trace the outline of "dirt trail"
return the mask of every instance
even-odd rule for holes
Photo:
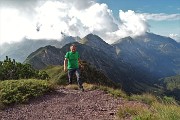
[[[11,107],[3,111],[0,111],[0,120],[111,120],[115,119],[118,106],[119,106],[124,104],[128,102],[120,98],[116,99],[102,91],[99,90],[87,91],[82,92],[78,90],[73,90],[61,88],[51,93],[38,98],[30,101],[30,103]]]

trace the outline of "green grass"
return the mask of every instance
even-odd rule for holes
[[[179,120],[180,118],[180,107],[175,105],[165,105],[161,103],[157,102],[155,102],[150,108],[139,106],[141,105],[131,106],[127,106],[127,105],[123,107],[119,108],[117,115],[119,119],[120,120],[128,116],[132,118],[132,120]]]
[[[48,82],[49,81],[43,80],[30,79],[26,80],[9,80],[1,81],[0,84],[0,105],[1,109],[4,105],[7,105],[15,103],[24,103],[28,101],[30,99],[34,97],[40,96],[49,91],[53,88],[52,87]]]
[[[50,77],[50,80],[49,80],[52,84],[57,85],[66,85],[67,83],[67,78],[68,80],[67,75],[67,73],[63,71],[63,66],[50,66],[45,69],[45,70]]]
[[[125,105],[120,107],[117,114],[118,118],[121,119],[126,118],[124,117],[129,116],[133,119],[131,120],[176,120],[180,119],[180,107],[177,103],[174,98],[169,97],[165,96],[162,98],[156,97],[148,93],[144,93],[146,94],[138,95],[134,95],[130,96],[130,100],[133,100],[141,102],[141,104],[136,104],[132,106],[133,105],[125,104]],[[143,102],[145,106],[142,106],[142,104]]]
[[[153,107],[155,112],[156,110],[156,113],[154,113],[157,119],[158,118],[160,120],[176,120],[180,119],[180,107],[179,105],[169,104],[163,104],[158,102],[154,102],[152,105],[152,109]]]
[[[141,95],[131,95],[129,99],[131,100],[140,101],[147,104],[151,105],[153,102],[157,101],[156,97],[152,95],[149,93],[145,93]]]
[[[153,120],[155,116],[153,114],[150,109],[147,109],[149,108],[141,105],[143,104],[137,104],[137,103],[133,105],[131,104],[126,104],[122,107],[120,107],[117,113],[119,119],[126,118],[126,117],[130,117],[134,120]]]
[[[96,86],[98,87],[96,88],[104,91],[116,98],[119,97],[126,98],[124,99],[128,98],[128,97],[125,92],[120,89],[114,89],[110,87],[102,86]]]

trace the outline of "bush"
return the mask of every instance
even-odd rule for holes
[[[2,104],[7,105],[14,103],[22,103],[26,102],[31,98],[36,97],[42,95],[46,92],[52,89],[51,88],[50,84],[47,81],[43,80],[37,80],[31,79],[29,80],[7,80],[0,82],[0,103],[4,103]]]
[[[17,62],[13,59],[12,61],[10,57],[9,59],[7,55],[6,58],[2,63],[0,60],[0,80],[10,80],[17,79],[15,80],[20,79],[28,79],[32,78],[41,79],[49,79],[49,75],[44,71],[35,70],[30,64],[24,64]]]

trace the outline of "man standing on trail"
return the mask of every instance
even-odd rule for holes
[[[76,50],[76,48],[75,44],[72,44],[70,47],[70,51],[66,53],[64,63],[64,71],[67,71],[68,68],[68,74],[69,82],[68,80],[69,84],[72,84],[72,80],[74,72],[76,75],[78,84],[81,91],[84,91],[82,84],[82,82],[80,78],[80,73],[79,66],[80,58],[79,54]]]

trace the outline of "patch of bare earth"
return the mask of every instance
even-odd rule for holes
[[[125,104],[129,101],[126,101],[121,98],[114,98],[104,92],[99,90],[87,91],[82,92],[78,90],[74,90],[66,89],[61,88],[51,93],[35,99],[30,101],[28,104],[23,104],[10,107],[2,111],[0,111],[0,120],[112,120],[116,118],[116,113],[119,107]],[[131,102],[128,103],[132,104]]]

